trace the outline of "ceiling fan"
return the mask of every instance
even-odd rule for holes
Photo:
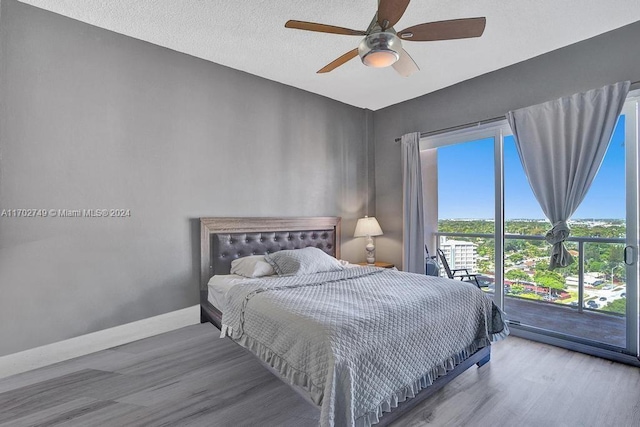
[[[289,20],[284,27],[303,30],[336,34],[365,36],[357,48],[346,53],[319,70],[317,73],[326,73],[331,71],[359,55],[363,63],[368,66],[381,68],[391,66],[400,74],[406,77],[419,70],[418,66],[407,52],[402,48],[402,41],[433,41],[479,37],[483,34],[486,23],[486,17],[467,18],[426,23],[415,25],[398,32],[392,27],[400,20],[411,0],[379,0],[378,9],[366,31],[359,31],[341,27],[302,21]]]

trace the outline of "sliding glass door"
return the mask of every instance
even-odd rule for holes
[[[424,170],[426,207],[436,205],[436,209],[427,210],[426,227],[428,245],[442,248],[453,268],[467,268],[480,275],[489,297],[504,309],[515,328],[614,353],[639,355],[638,276],[638,97],[630,94],[620,117],[604,160],[587,196],[570,221],[571,235],[566,245],[575,260],[568,268],[548,270],[550,246],[543,237],[550,226],[531,190],[516,151],[514,139],[505,120],[421,139],[421,147],[430,160]]]
[[[504,139],[505,189],[505,296],[505,309],[514,323],[556,332],[620,349],[627,349],[628,318],[626,304],[627,275],[623,260],[623,251],[627,244],[628,204],[633,205],[633,200],[627,200],[632,194],[626,191],[626,149],[632,145],[625,142],[626,117],[623,113],[619,120],[601,167],[584,200],[569,222],[571,236],[566,245],[575,260],[570,266],[552,271],[548,270],[550,246],[543,238],[549,226],[529,186],[517,153],[513,136]]]

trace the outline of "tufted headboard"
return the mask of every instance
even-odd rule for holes
[[[319,248],[336,258],[340,258],[340,217],[306,217],[284,218],[210,218],[200,218],[201,226],[201,272],[200,291],[205,293],[210,277],[216,274],[229,274],[231,263],[234,259],[251,255],[265,254],[287,249],[298,249],[311,246]]]

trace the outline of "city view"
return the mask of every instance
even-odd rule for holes
[[[566,268],[548,271],[550,246],[544,239],[526,239],[518,236],[543,236],[549,227],[548,220],[512,220],[504,222],[506,231],[504,264],[505,296],[578,306],[578,263],[579,255],[577,242],[567,242],[566,246],[575,261]],[[598,310],[624,315],[626,304],[625,270],[623,260],[624,243],[584,242],[584,289],[583,308]],[[456,269],[465,268],[479,275],[489,291],[494,292],[495,261],[493,236],[494,224],[492,220],[439,220],[440,247],[445,253],[451,267]],[[569,222],[574,238],[583,237],[613,239],[623,239],[625,234],[624,220],[575,220]],[[458,233],[471,234],[485,234],[492,237],[460,237]],[[456,233],[455,237],[445,235],[449,233]]]
[[[524,172],[513,136],[503,136],[503,181],[496,183],[495,137],[470,138],[466,141],[437,147],[437,172],[432,179],[437,179],[437,198],[432,199],[437,205],[437,230],[435,234],[438,247],[442,249],[452,269],[465,268],[478,275],[486,292],[495,294],[495,227],[496,195],[502,197],[504,224],[504,257],[498,265],[503,264],[504,286],[496,286],[504,291],[504,309],[510,321],[622,347],[626,346],[626,269],[623,260],[626,234],[625,117],[621,115],[601,165],[584,199],[568,221],[571,233],[565,245],[574,260],[567,268],[548,270],[551,246],[543,238],[552,225],[546,218]]]

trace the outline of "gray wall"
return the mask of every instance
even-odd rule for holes
[[[433,93],[374,112],[376,215],[385,234],[376,239],[377,258],[400,265],[402,258],[402,183],[399,144],[394,143],[395,138],[409,132],[427,132],[501,116],[510,110],[527,106],[623,80],[640,81],[640,21],[630,25],[596,37],[467,81]]]
[[[366,149],[372,132],[372,113],[283,85],[104,30],[10,0],[2,0],[0,13],[0,210],[24,208],[55,209],[130,208],[131,218],[0,218],[0,356],[190,306],[198,303],[199,216],[343,216],[343,257],[355,261],[364,260],[363,242],[350,239],[358,217],[362,216],[373,195],[373,150]]]

